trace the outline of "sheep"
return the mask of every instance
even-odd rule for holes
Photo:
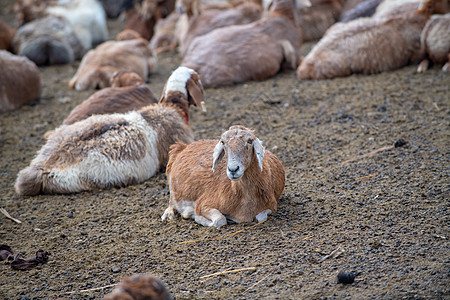
[[[150,41],[150,45],[154,52],[157,54],[168,51],[174,50],[178,45],[178,39],[175,31],[181,15],[177,12],[173,11],[170,15],[163,19],[158,20],[155,26],[154,34]]]
[[[1,20],[0,21],[0,50],[12,50],[12,40],[15,34],[16,34],[16,30],[10,27],[5,23]]]
[[[83,90],[109,87],[112,75],[117,71],[124,70],[132,71],[140,75],[143,80],[147,79],[150,73],[155,71],[157,64],[157,57],[153,52],[145,39],[141,38],[137,39],[118,41],[108,41],[101,44],[92,50],[89,50],[83,58],[76,73],[69,82],[69,87],[78,90]]]
[[[338,19],[342,10],[344,2],[343,0],[311,0],[311,6],[302,6],[297,8],[296,25],[302,29],[303,42],[320,39],[328,28],[335,23]]]
[[[0,112],[4,112],[14,110],[26,104],[29,104],[35,101],[39,97],[41,88],[41,78],[39,68],[31,61],[25,57],[17,56],[5,50],[0,50]]]
[[[194,38],[205,34],[215,29],[232,25],[248,24],[261,18],[262,12],[262,5],[261,1],[247,1],[228,9],[204,9],[197,15],[192,17],[189,21],[188,29],[184,38],[180,41],[179,52],[183,56]]]
[[[38,65],[59,64],[65,64],[81,58],[87,49],[83,46],[75,32],[72,25],[64,18],[53,16],[49,16],[35,20],[20,27],[14,37],[12,43],[13,52],[21,56],[25,56]]]
[[[195,69],[200,75],[205,88],[218,87],[253,80],[262,80],[273,76],[283,68],[295,69],[300,59],[300,49],[302,41],[301,30],[295,25],[294,16],[294,0],[275,0],[265,16],[253,23],[242,25],[235,25],[216,29],[204,35],[195,38],[188,49],[181,65]]]
[[[420,34],[430,15],[430,9],[422,9],[415,12],[402,14],[393,18],[361,18],[345,23],[338,23],[332,26],[323,37],[307,55],[298,68],[296,73],[299,79],[328,79],[336,77],[348,76],[354,73],[373,74],[397,69],[408,64],[417,62],[420,57]],[[427,5],[433,5],[437,3],[427,0]],[[435,8],[431,7],[431,11]]]
[[[450,72],[450,13],[443,15],[433,15],[425,26],[421,34],[421,56],[425,58],[418,66],[417,72],[421,73],[427,70],[429,65],[429,60],[436,64],[445,64],[441,69],[445,72]]]
[[[19,17],[20,25],[50,15],[65,18],[72,26],[78,38],[85,49],[85,51],[108,39],[108,32],[106,24],[106,17],[105,12],[101,4],[96,0],[55,1],[47,0],[19,0],[15,7],[16,12]]]
[[[95,93],[73,109],[67,118],[63,122],[64,125],[68,125],[87,118],[92,115],[118,113],[123,113],[141,108],[158,102],[158,100],[148,86],[143,81],[140,76],[132,72],[121,71],[114,74],[112,78],[112,86],[101,90]]]
[[[114,289],[111,293],[107,294],[104,298],[104,300],[142,300],[146,299],[151,300],[173,300],[173,297],[169,293],[166,288],[163,282],[158,278],[147,273],[148,274],[134,274],[134,275],[125,277]]]
[[[169,146],[175,142],[192,143],[193,135],[188,123],[188,110],[190,105],[199,106],[204,104],[204,94],[200,79],[197,73],[193,70],[185,68],[177,68],[169,78],[158,104],[150,105],[135,111],[103,115],[94,115],[88,118],[69,125],[62,125],[50,133],[45,144],[38,153],[29,166],[19,172],[15,185],[16,192],[20,195],[28,195],[64,193],[71,193],[116,187],[120,187],[143,182],[165,167],[168,159]]]
[[[188,145],[177,143],[171,146],[166,172],[170,193],[169,206],[161,217],[163,221],[167,219],[172,220],[175,216],[175,209],[185,219],[192,218],[201,225],[218,227],[227,224],[227,219],[237,222],[250,222],[255,219],[259,222],[266,220],[268,215],[276,211],[277,207],[277,202],[283,192],[285,183],[285,175],[283,165],[275,155],[264,149],[260,140],[255,136],[253,132],[241,125],[230,126],[228,131],[224,132],[219,140],[201,140]]]
[[[154,32],[154,27],[157,21],[168,16],[174,9],[175,5],[175,0],[144,0],[140,6],[134,7],[124,13],[125,27],[127,29],[131,29],[137,32],[144,38],[149,41],[150,41],[153,36]]]

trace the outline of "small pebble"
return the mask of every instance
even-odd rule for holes
[[[350,272],[347,272],[340,270],[337,276],[338,281],[336,282],[338,283],[347,284],[351,284],[353,283],[356,276],[354,273]]]
[[[401,147],[406,145],[408,142],[402,139],[400,139],[396,141],[394,145],[395,148]]]
[[[121,271],[121,267],[119,266],[113,266],[111,269],[112,272],[115,273],[119,273]]]

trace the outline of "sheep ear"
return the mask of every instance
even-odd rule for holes
[[[265,150],[261,142],[257,137],[253,144],[255,154],[258,161],[258,164],[262,173],[263,170],[263,161]]]
[[[224,150],[224,146],[220,140],[216,145],[214,149],[213,156],[213,163],[212,170],[214,173],[218,165],[224,156],[225,152]]]
[[[202,108],[203,111],[207,111],[206,110],[204,99],[204,90],[200,80],[195,81],[193,78],[189,78],[186,83],[186,89],[188,93],[188,99],[189,103]]]

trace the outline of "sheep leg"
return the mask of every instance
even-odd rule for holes
[[[262,222],[266,220],[267,220],[268,214],[272,213],[273,212],[269,209],[267,209],[263,211],[256,215],[255,218],[258,222]]]
[[[215,209],[209,209],[205,214],[205,216],[197,215],[194,216],[195,222],[196,222],[204,226],[215,227],[220,227],[223,225],[227,224],[227,222],[226,218],[219,210]]]
[[[297,61],[296,54],[295,50],[292,44],[287,40],[281,40],[280,43],[282,47],[283,51],[283,55],[285,59],[286,63],[288,67],[295,70],[296,68]]]
[[[163,215],[161,216],[161,220],[164,221],[168,218],[169,220],[173,220],[175,216],[174,209],[174,207],[169,204],[169,207],[165,210]]]
[[[448,60],[444,65],[442,68],[442,71],[445,72],[450,72],[450,52],[448,55]]]
[[[417,69],[418,74],[419,73],[422,73],[426,71],[427,70],[429,66],[429,62],[428,59],[424,59],[419,65]]]

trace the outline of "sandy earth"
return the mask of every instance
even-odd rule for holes
[[[0,243],[7,244],[24,257],[33,255],[39,248],[50,252],[49,262],[29,271],[15,271],[5,262],[0,263],[0,299],[54,299],[60,297],[71,299],[100,299],[126,275],[138,272],[150,272],[164,280],[171,294],[180,299],[450,299],[449,200],[449,97],[450,77],[436,66],[424,74],[416,74],[414,66],[373,76],[354,76],[332,80],[302,82],[296,79],[294,71],[282,72],[270,80],[217,89],[206,89],[207,114],[192,108],[191,125],[197,139],[216,138],[231,125],[240,124],[253,128],[266,147],[279,157],[285,166],[286,184],[277,212],[265,222],[248,229],[253,224],[230,224],[218,229],[203,227],[189,220],[178,219],[169,223],[162,223],[160,217],[169,202],[166,174],[158,174],[144,183],[124,188],[68,195],[16,196],[13,186],[18,172],[27,166],[44,143],[43,133],[60,125],[71,109],[93,93],[68,90],[67,83],[78,67],[77,62],[70,65],[42,67],[42,97],[36,104],[0,116],[1,181],[0,206],[23,223],[18,224],[0,214]],[[156,95],[160,95],[165,81],[180,61],[175,52],[159,56],[159,72],[151,76],[149,85]],[[357,274],[354,284],[337,284],[336,273],[341,270]],[[408,142],[404,146],[376,152],[382,147],[391,146],[400,139]],[[119,21],[110,21],[111,37],[121,27]],[[222,239],[185,244],[180,242],[218,237]],[[344,252],[336,256],[326,256],[340,247]],[[218,272],[236,270],[236,272],[204,277]],[[5,10],[3,4],[1,16],[10,21]],[[302,48],[305,54],[311,49],[312,43]],[[225,236],[246,229],[232,236]]]

